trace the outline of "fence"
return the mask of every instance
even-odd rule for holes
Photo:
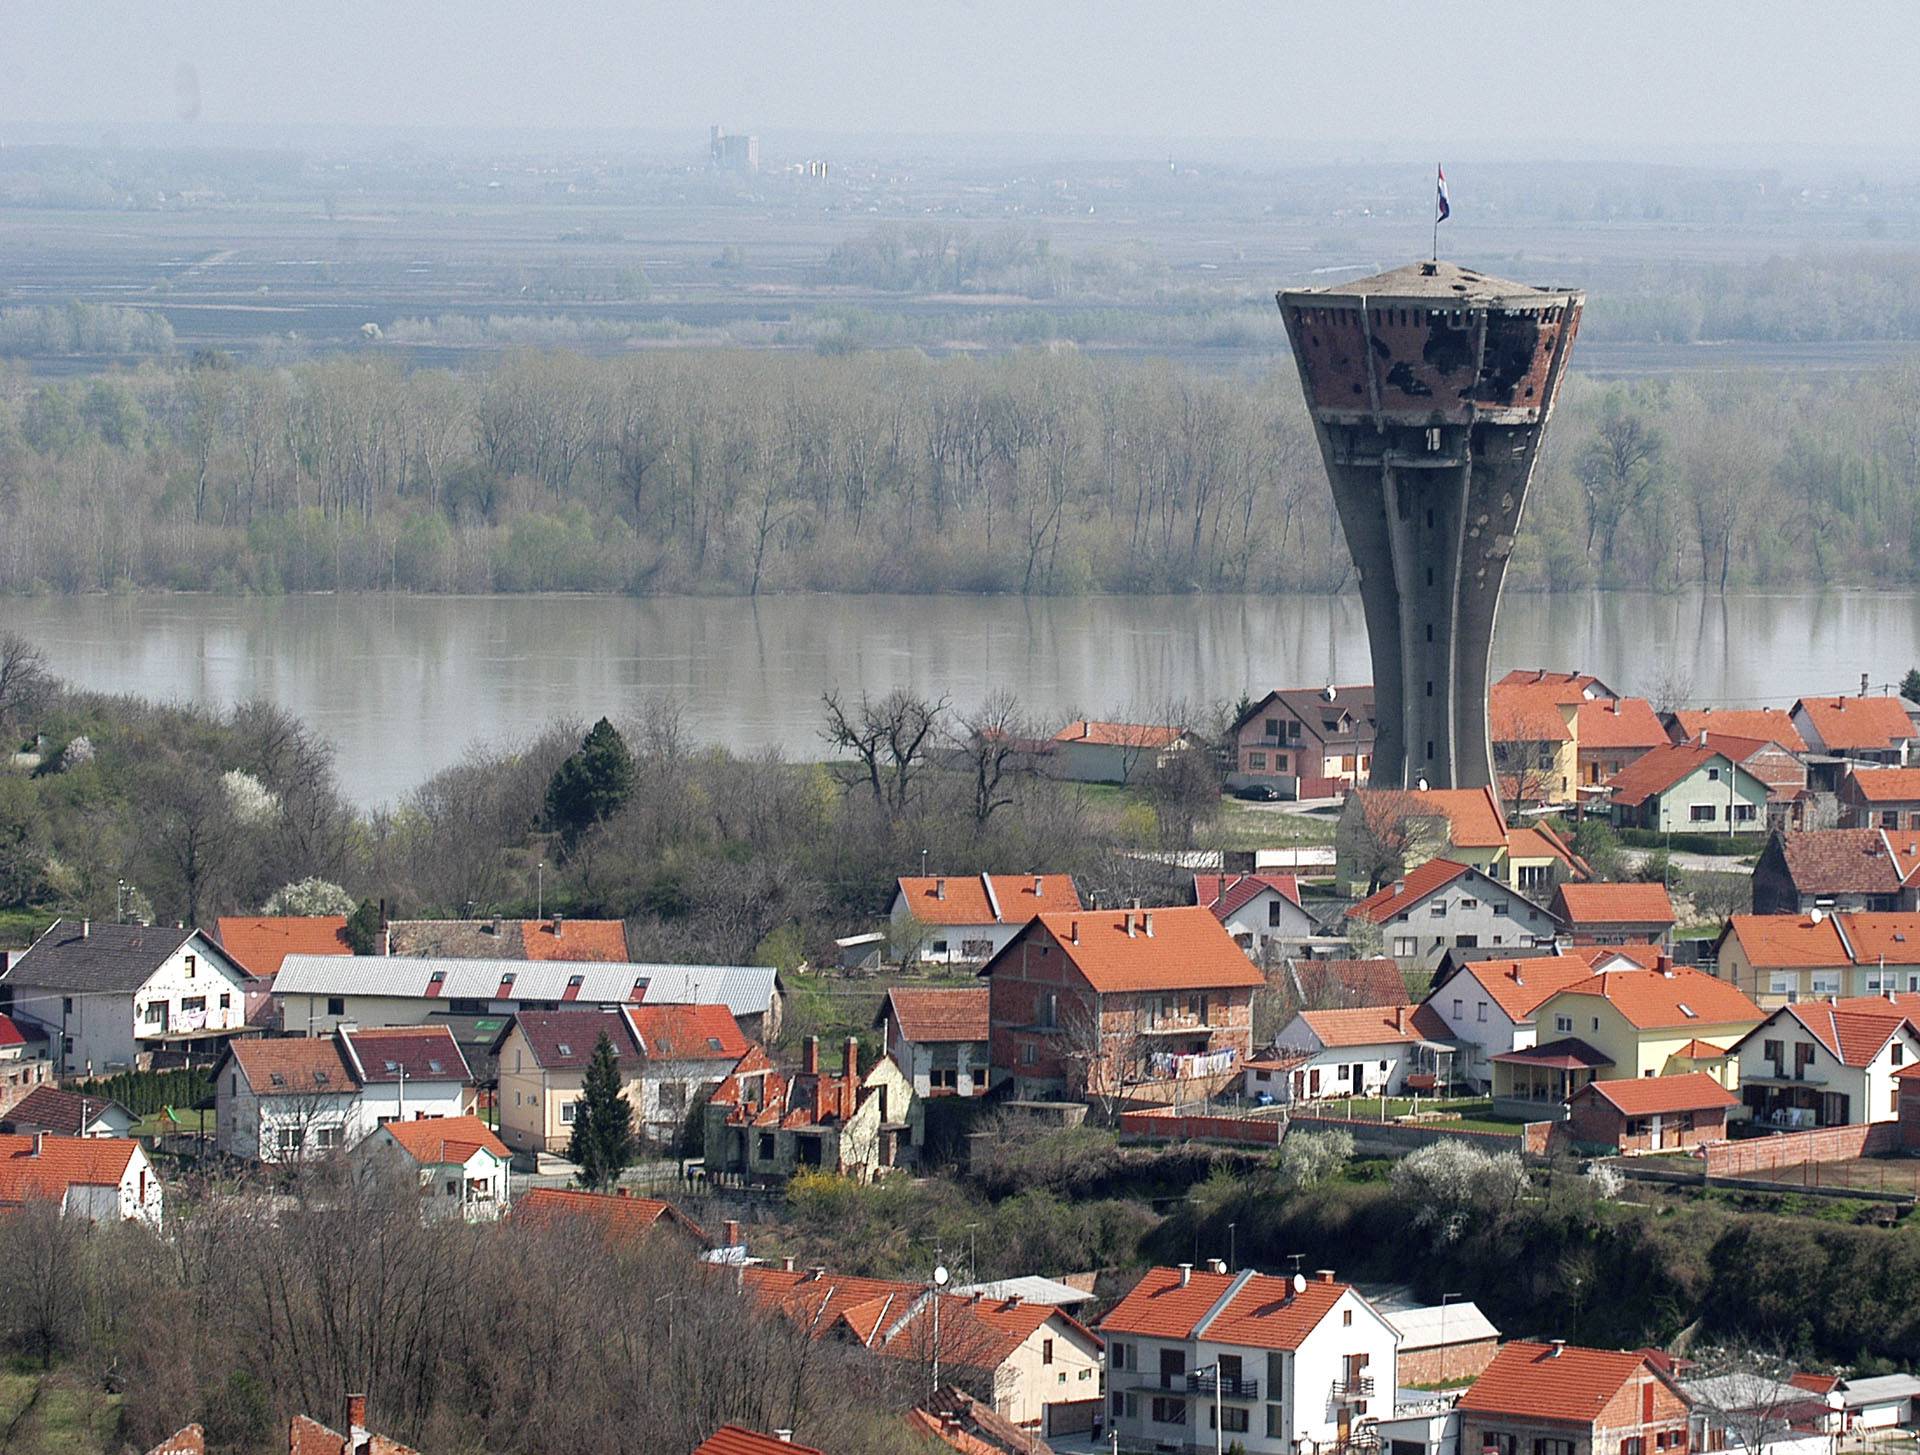
[[[1463,1142],[1489,1152],[1522,1151],[1536,1155],[1545,1154],[1551,1123],[1528,1124],[1516,1133],[1501,1133],[1429,1123],[1406,1123],[1316,1114],[1297,1114],[1290,1117],[1272,1116],[1183,1115],[1170,1111],[1133,1111],[1121,1115],[1121,1134],[1154,1141],[1207,1141],[1246,1146],[1278,1146],[1291,1131],[1311,1132],[1344,1131],[1352,1136],[1357,1150],[1365,1154],[1396,1156],[1442,1141]]]
[[[1170,1111],[1136,1111],[1123,1113],[1120,1120],[1121,1134],[1157,1141],[1202,1140],[1224,1142],[1237,1145],[1278,1146],[1285,1132],[1286,1122],[1282,1117],[1243,1117],[1176,1114]]]
[[[1708,1177],[1732,1177],[1813,1163],[1839,1162],[1896,1151],[1900,1145],[1898,1123],[1881,1122],[1864,1125],[1842,1126],[1707,1144],[1703,1150]]]

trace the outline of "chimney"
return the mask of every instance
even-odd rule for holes
[[[792,1444],[794,1432],[791,1428],[781,1428],[775,1430],[774,1435],[776,1442],[784,1444]]]
[[[37,1158],[42,1156],[45,1132],[37,1130],[32,1133],[31,1156]]]
[[[1393,893],[1396,897],[1405,893],[1406,887],[1404,879],[1397,879],[1393,885]]]
[[[348,1452],[353,1455],[368,1448],[371,1442],[371,1437],[366,1425],[366,1396],[362,1392],[347,1395]]]
[[[1549,1341],[1549,1347],[1548,1358],[1559,1358],[1566,1347],[1566,1341],[1562,1338],[1555,1338]]]
[[[808,1035],[803,1042],[802,1074],[812,1076],[818,1073],[819,1066],[818,1057],[819,1053],[818,1036]]]
[[[934,896],[935,900],[944,900],[946,896],[946,880],[943,876],[935,879]]]
[[[1180,1276],[1180,1286],[1184,1287],[1189,1285],[1193,1268],[1192,1263],[1182,1263],[1178,1265]]]
[[[1663,952],[1657,958],[1657,969],[1662,976],[1669,979],[1674,978],[1674,969],[1671,955]]]
[[[738,1221],[733,1219],[728,1219],[723,1223],[725,1242],[724,1246],[728,1248],[739,1246],[740,1240],[740,1225]]]
[[[1130,939],[1135,937],[1135,923],[1132,910],[1123,912],[1124,923],[1126,934]]]
[[[392,935],[390,926],[382,925],[379,954],[384,957],[392,957]]]
[[[1316,1270],[1316,1280],[1321,1283],[1330,1285],[1335,1282],[1335,1270],[1327,1269]]]
[[[1070,921],[1070,942],[1075,945],[1080,944],[1080,928],[1078,919],[1077,918]]]
[[[1151,912],[1144,912],[1142,915],[1142,926],[1145,936],[1151,938],[1153,935],[1153,920]]]
[[[1404,1034],[1407,1028],[1407,1008],[1403,1005],[1395,1007],[1395,1033]]]
[[[1035,874],[1033,882],[1033,893],[1037,898],[1043,895],[1043,879],[1041,875]]]
[[[80,931],[80,936],[84,941],[90,937],[90,919],[84,917],[81,922]]]
[[[782,1271],[790,1273],[794,1271],[795,1267],[795,1258],[791,1255],[785,1255],[782,1259]]]
[[[1226,1266],[1225,1261],[1218,1258],[1210,1258],[1208,1261],[1208,1267],[1209,1271],[1215,1274],[1225,1274],[1226,1270]]]
[[[843,1073],[844,1083],[844,1103],[842,1109],[843,1117],[852,1115],[856,1105],[860,1077],[859,1068],[859,1042],[857,1037],[849,1036],[845,1040]]]
[[[552,932],[556,939],[563,937],[564,931],[564,919],[562,913],[556,912],[552,918]]]
[[[623,1185],[616,1189],[616,1196],[623,1198],[631,1198],[631,1189]]]
[[[824,1265],[813,1265],[808,1268],[806,1282],[817,1282],[823,1280],[827,1271]]]

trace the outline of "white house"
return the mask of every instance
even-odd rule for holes
[[[343,1028],[326,1037],[236,1041],[215,1073],[216,1143],[222,1152],[242,1160],[275,1163],[317,1157],[355,1144],[382,1123],[458,1117],[472,1110],[472,1076],[455,1038],[447,1027]]]
[[[1103,1320],[1110,1424],[1124,1445],[1211,1452],[1221,1443],[1237,1443],[1251,1455],[1293,1455],[1350,1445],[1368,1435],[1377,1419],[1394,1414],[1399,1333],[1363,1296],[1328,1273],[1279,1277],[1246,1271],[1231,1275],[1217,1259],[1206,1272],[1188,1266],[1153,1268]]]
[[[876,1016],[875,1025],[882,1031],[884,1050],[895,1060],[919,1097],[986,1095],[990,1073],[990,990],[986,988],[913,988],[896,986],[889,990]]]
[[[644,1004],[716,1004],[725,1005],[746,1037],[769,1041],[778,1039],[786,987],[774,967],[507,959],[473,960],[400,957],[287,954],[272,986],[286,1033],[297,1035],[327,1034],[342,1022],[365,1026],[420,1025],[436,1014],[507,1016],[525,1009],[614,1007]]]
[[[981,875],[900,877],[889,915],[897,945],[904,955],[917,940],[916,959],[938,963],[984,963],[998,953],[1038,913],[1083,908],[1077,889],[1070,875]]]
[[[1405,968],[1434,969],[1451,949],[1528,948],[1551,944],[1562,926],[1550,912],[1472,865],[1439,858],[1426,861],[1352,906],[1346,916],[1352,924],[1376,927],[1388,953]]]
[[[1287,1056],[1289,1078],[1284,1099],[1295,1102],[1327,1098],[1402,1094],[1410,1090],[1432,1091],[1445,1082],[1455,1050],[1446,1040],[1446,1028],[1429,1006],[1403,1005],[1299,1012],[1275,1039],[1274,1050]]]
[[[1295,875],[1258,872],[1238,875],[1202,874],[1194,875],[1195,902],[1209,907],[1248,956],[1258,961],[1271,948],[1275,954],[1285,954],[1300,943],[1323,934],[1318,922],[1303,908]]]
[[[502,1216],[509,1206],[508,1149],[481,1120],[471,1115],[436,1119],[386,1123],[358,1142],[349,1152],[359,1176],[370,1177],[386,1172],[417,1176],[424,1219],[431,1221],[453,1218],[484,1222]]]
[[[34,1024],[48,1033],[57,1075],[101,1074],[149,1066],[156,1052],[181,1060],[211,1063],[229,1039],[246,1031],[246,998],[253,979],[213,941],[197,931],[169,927],[113,924],[59,919],[9,968],[2,984],[11,994],[10,1014],[17,1022]]]
[[[0,1209],[25,1207],[40,1202],[58,1202],[64,1213],[97,1222],[117,1220],[138,1221],[158,1230],[163,1218],[163,1188],[140,1144],[129,1139],[56,1136],[38,1132],[25,1135],[0,1135]]]
[[[1545,955],[1521,959],[1470,961],[1430,992],[1424,1007],[1439,1017],[1445,1028],[1444,1035],[1460,1047],[1451,1069],[1475,1093],[1490,1091],[1493,1080],[1492,1057],[1533,1048],[1537,1043],[1536,1008],[1557,991],[1593,974],[1593,966],[1587,958],[1570,955]]]
[[[1822,1127],[1897,1120],[1898,1071],[1920,1061],[1920,1036],[1911,1010],[1876,998],[1849,1001],[1803,1001],[1779,1007],[1732,1047],[1740,1065],[1738,1083],[1742,1100],[1756,1123],[1781,1127]]]

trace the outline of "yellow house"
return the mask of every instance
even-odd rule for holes
[[[1509,827],[1497,796],[1491,788],[1470,789],[1360,790],[1350,794],[1335,833],[1339,877],[1346,882],[1377,885],[1381,864],[1391,858],[1399,875],[1440,856],[1470,867],[1511,888],[1536,896],[1543,905],[1556,873],[1580,875],[1571,847],[1545,826]]]
[[[1489,691],[1489,719],[1495,771],[1502,793],[1511,803],[1572,803],[1578,778],[1578,698],[1557,685],[1520,684],[1503,681]]]
[[[1729,1054],[1733,1045],[1766,1017],[1748,996],[1729,983],[1689,968],[1675,968],[1663,958],[1656,969],[1618,968],[1600,971],[1553,994],[1535,1010],[1536,1037],[1541,1046],[1570,1039],[1599,1052],[1605,1063],[1594,1068],[1594,1080],[1642,1078],[1704,1070],[1730,1091],[1737,1089],[1737,1062]],[[1505,1095],[1500,1084],[1503,1073],[1511,1080],[1512,1070],[1496,1063],[1495,1096]]]

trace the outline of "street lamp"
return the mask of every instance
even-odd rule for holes
[[[1228,1267],[1230,1273],[1237,1273],[1236,1236],[1237,1222],[1229,1222],[1228,1228],[1229,1236],[1229,1254]]]
[[[943,1263],[937,1263],[932,1272],[933,1297],[932,1335],[933,1339],[931,1386],[936,1395],[940,1387],[940,1312],[939,1297],[950,1280],[950,1273]]]
[[[544,899],[543,894],[544,858],[537,863],[536,878],[537,888],[536,919],[544,919]]]

